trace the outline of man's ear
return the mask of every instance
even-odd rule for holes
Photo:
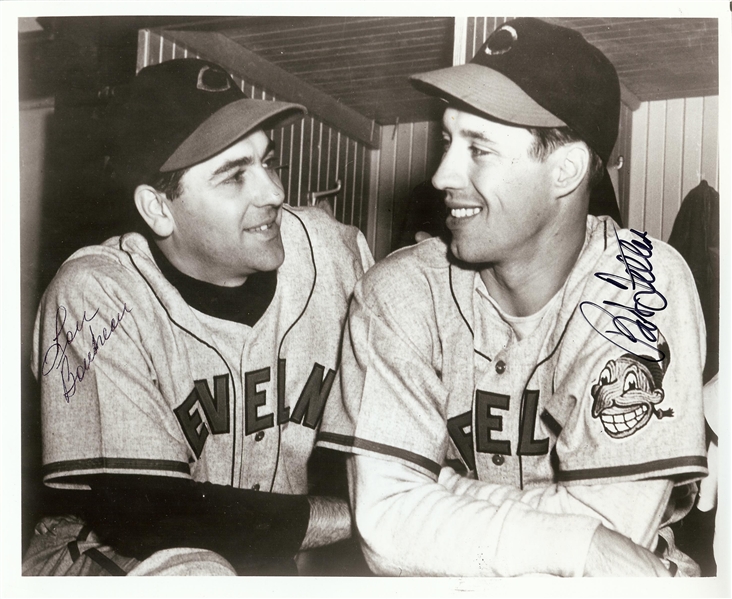
[[[147,224],[158,237],[165,238],[172,234],[174,227],[174,219],[166,198],[165,194],[146,184],[142,184],[135,189],[134,196],[134,200],[138,211]]]
[[[591,157],[590,152],[586,145],[580,142],[575,142],[564,145],[557,149],[552,157],[555,160],[554,181],[558,196],[565,196],[575,191],[583,182],[588,172]]]

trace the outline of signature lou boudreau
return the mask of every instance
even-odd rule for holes
[[[615,231],[616,238],[620,252],[616,257],[623,265],[626,276],[603,272],[595,272],[596,277],[620,289],[630,291],[627,305],[607,300],[602,301],[605,305],[623,311],[622,315],[615,315],[607,309],[593,302],[585,301],[580,304],[580,311],[591,327],[606,339],[627,352],[639,357],[652,361],[660,362],[664,360],[665,355],[658,345],[658,328],[650,319],[668,306],[665,296],[653,286],[656,281],[651,260],[653,253],[653,245],[646,232],[629,229],[635,238],[629,241],[620,239]],[[602,331],[592,323],[606,321],[597,311],[610,317],[609,329]]]
[[[130,314],[132,310],[125,302],[116,316],[109,319],[109,328],[102,326],[101,334],[95,334],[91,323],[95,321],[99,313],[99,307],[89,316],[85,310],[80,318],[72,328],[66,329],[66,323],[68,312],[65,306],[59,305],[56,312],[55,323],[55,336],[52,343],[45,352],[42,365],[42,375],[46,376],[55,370],[59,372],[62,382],[64,397],[67,403],[76,392],[77,387],[91,367],[97,354],[116,331],[126,314]],[[88,322],[88,336],[91,340],[91,348],[86,351],[82,349],[75,352],[79,356],[83,356],[81,363],[75,366],[71,365],[67,353],[68,348],[73,344],[83,343],[84,335],[77,339],[77,335],[83,332]]]

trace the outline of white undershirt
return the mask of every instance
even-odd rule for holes
[[[500,306],[490,295],[479,273],[476,273],[475,289],[479,296],[490,303],[502,320],[510,326],[519,341],[529,336],[537,329],[543,318],[547,313],[551,311],[558,302],[562,293],[563,287],[539,310],[533,314],[526,316],[514,316],[509,314],[504,310]]]

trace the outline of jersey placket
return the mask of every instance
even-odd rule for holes
[[[475,384],[473,400],[473,429],[477,476],[481,480],[521,487],[525,457],[520,454],[527,451],[536,453],[538,446],[534,437],[536,428],[542,428],[535,423],[536,410],[524,409],[534,400],[538,401],[538,390],[534,390],[527,382],[536,364],[542,344],[541,329],[519,342],[511,328],[499,315],[490,302],[476,293],[474,307],[475,337],[474,348]],[[525,414],[531,417],[524,425],[521,417]],[[481,356],[477,351],[490,357],[490,361]]]
[[[258,346],[263,344],[254,334],[244,346],[241,361],[241,377],[242,395],[238,446],[242,448],[237,457],[240,462],[238,468],[239,476],[238,487],[269,491],[275,471],[278,453],[277,448],[279,431],[277,424],[277,364],[269,364],[258,368],[254,366],[261,362],[261,356],[270,355],[272,351]]]

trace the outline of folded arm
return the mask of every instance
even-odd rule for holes
[[[601,575],[646,576],[668,575],[661,562],[648,551],[632,543],[629,539],[602,526],[599,517],[585,514],[549,513],[536,508],[507,490],[487,498],[473,497],[468,491],[459,494],[400,463],[355,454],[349,461],[349,477],[354,515],[367,561],[376,574],[408,576],[516,576],[538,574],[561,576]]]
[[[667,479],[657,479],[607,484],[566,486],[554,484],[523,490],[513,487],[498,485],[461,476],[448,467],[441,471],[438,482],[457,495],[467,495],[499,505],[508,499],[524,503],[540,511],[553,514],[573,513],[587,515],[598,519],[607,527],[626,536],[638,544],[650,549],[654,549],[657,536],[674,483]]]

